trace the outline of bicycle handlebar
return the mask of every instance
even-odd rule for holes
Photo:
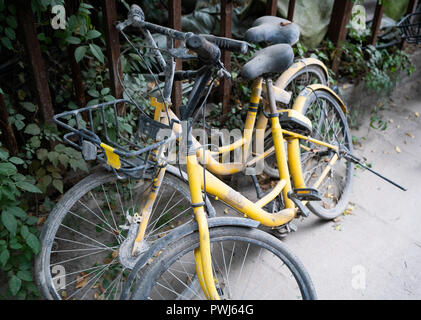
[[[145,21],[144,13],[140,7],[136,5],[132,5],[128,15],[128,19],[125,21],[117,25],[117,29],[120,31],[126,27],[131,25],[164,35],[177,40],[185,40],[187,48],[197,53],[198,57],[204,61],[214,63],[218,62],[221,54],[220,48],[233,52],[246,54],[248,50],[248,43],[243,41],[209,35],[197,35],[187,31],[187,33],[151,23]]]

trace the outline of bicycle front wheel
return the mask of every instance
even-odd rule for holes
[[[316,299],[316,294],[311,279],[302,264],[280,240],[269,234],[257,229],[227,226],[210,229],[212,264],[216,286],[221,299],[239,300],[248,299],[252,300],[261,299],[290,299]],[[163,300],[182,299],[197,300],[206,299],[196,275],[195,266],[194,250],[199,247],[199,233],[195,232],[169,246],[153,261],[142,271],[131,295],[130,299],[154,299]]]
[[[43,229],[41,237],[41,250],[36,260],[36,279],[42,295],[47,299],[92,300],[118,299],[124,282],[136,260],[132,261],[130,249],[137,232],[137,225],[129,221],[133,214],[139,212],[141,202],[149,193],[152,185],[150,180],[117,179],[114,173],[102,171],[90,175],[78,183],[63,196],[51,213]],[[143,250],[147,250],[155,241],[178,226],[190,221],[193,213],[190,204],[190,197],[188,186],[179,179],[167,173],[163,180],[154,204],[143,242]]]

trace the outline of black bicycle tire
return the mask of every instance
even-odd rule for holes
[[[251,243],[260,245],[266,249],[268,249],[286,264],[296,280],[304,299],[318,299],[311,279],[307,271],[299,260],[283,242],[268,233],[258,229],[233,226],[223,226],[209,229],[211,245],[217,241],[230,240],[244,240],[249,239]],[[188,252],[194,250],[199,244],[199,236],[198,231],[174,242],[174,244],[166,247],[162,253],[153,261],[149,265],[142,269],[142,272],[133,288],[133,292],[129,299],[134,300],[140,300],[147,299],[154,282],[176,259]]]

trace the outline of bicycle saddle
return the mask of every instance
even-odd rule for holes
[[[281,73],[287,69],[292,63],[294,58],[293,48],[288,44],[277,44],[265,48],[257,52],[242,68],[240,72],[241,76],[247,80],[251,80],[268,73]]]
[[[245,40],[250,42],[254,42],[258,43],[263,42],[269,42],[275,44],[282,44],[280,43],[288,44],[292,46],[299,40],[300,32],[298,25],[292,23],[288,20],[281,18],[273,16],[264,16],[259,18],[255,21],[250,29],[248,29],[245,35]]]

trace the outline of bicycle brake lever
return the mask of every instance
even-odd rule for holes
[[[223,77],[227,78],[228,79],[232,79],[232,76],[230,72],[226,70],[223,63],[219,60],[217,64],[218,69],[219,67],[218,73],[218,77],[222,78]]]

